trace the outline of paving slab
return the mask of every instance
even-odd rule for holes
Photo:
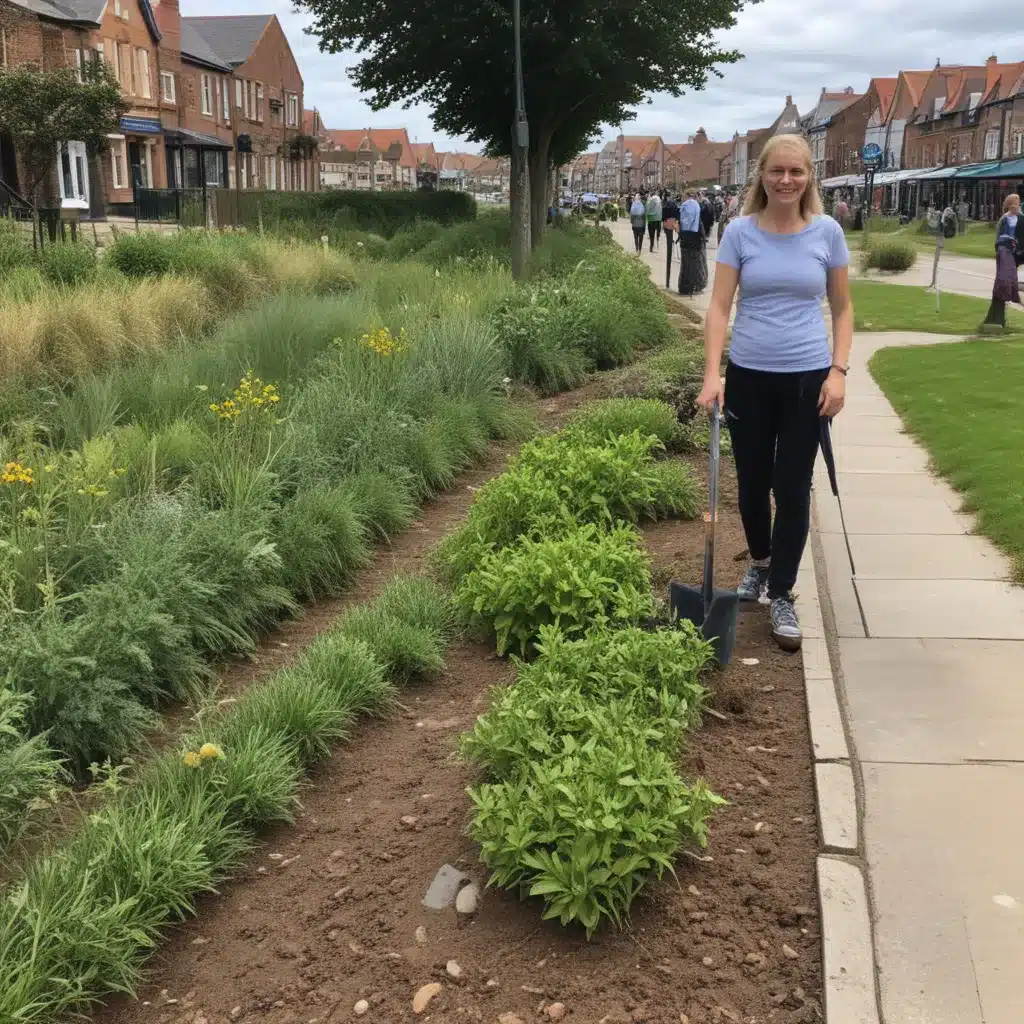
[[[940,763],[1020,759],[1024,724],[1024,643],[1017,641],[914,639],[840,639],[839,646],[854,745],[860,757],[868,761]]]
[[[903,497],[850,495],[842,497],[847,531],[851,534],[943,534],[964,535],[971,524],[969,519],[954,512],[941,497]],[[824,532],[841,532],[842,526],[838,504],[829,492],[816,504],[818,527]]]
[[[916,497],[940,497],[955,510],[960,508],[961,500],[956,491],[942,481],[932,478],[927,472],[917,471],[902,473],[847,472],[837,471],[837,482],[840,495],[845,503],[847,497],[861,496]],[[814,487],[817,492],[831,495],[830,485],[823,459],[819,459],[815,468]]]
[[[858,847],[858,825],[856,796],[852,770],[848,763],[834,762],[817,762],[815,766],[815,778],[819,824],[824,848],[833,852],[855,854]]]
[[[847,473],[896,474],[919,472],[925,474],[928,470],[928,459],[922,448],[916,447],[903,448],[877,445],[836,446],[835,457],[838,472]]]
[[[828,1024],[879,1024],[875,993],[875,973],[868,899],[861,869],[854,863],[826,855],[818,857],[817,868],[822,927],[825,1012]]]
[[[858,580],[899,578],[934,579],[976,579],[1005,580],[1010,578],[1011,567],[1009,559],[984,538],[967,534],[936,536],[910,533],[851,534],[850,543]]]
[[[866,618],[868,634],[873,637],[917,637],[961,639],[997,639],[1024,640],[1024,590],[1001,581],[989,580],[905,579],[858,579],[855,586]]]
[[[881,445],[891,447],[911,447],[916,443],[911,437],[903,432],[901,421],[893,414],[883,415],[852,412],[849,414],[845,413],[835,420],[831,428],[834,445],[840,446],[857,445]]]
[[[819,537],[824,557],[828,591],[837,635],[841,637],[866,637],[864,626],[844,539],[840,533],[820,533]]]
[[[843,410],[834,421],[833,426],[838,427],[846,417],[853,415],[891,415],[895,413],[891,404],[878,387],[865,392],[861,387],[861,383],[864,378],[855,378],[848,386],[848,390]],[[868,373],[865,368],[864,374]]]
[[[884,1020],[893,1024],[1017,1024],[1024,1018],[1024,1000],[1021,971],[1024,960],[1024,835],[1024,765],[925,765],[864,763],[865,843],[874,899],[876,951]]]
[[[805,672],[805,683],[810,731],[814,758],[819,761],[838,760],[848,760],[850,756],[836,694],[835,685],[831,675],[824,677],[808,677]]]

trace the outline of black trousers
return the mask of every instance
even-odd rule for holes
[[[645,230],[643,226],[638,227],[633,225],[632,229],[633,231],[635,250],[638,253],[642,251],[642,248]]]
[[[739,508],[751,559],[772,559],[767,592],[770,597],[788,596],[793,588],[809,531],[811,485],[820,436],[819,396],[830,368],[802,373],[780,373],[751,370],[729,362],[726,375],[725,417],[730,432],[737,475]],[[775,519],[772,523],[771,496],[775,498]]]
[[[654,244],[656,238],[660,239],[662,224],[660,221],[652,221],[647,224],[649,236],[650,251],[654,252]]]
[[[665,285],[666,289],[671,288],[671,277],[672,253],[674,237],[674,233],[673,229],[665,227],[664,234],[666,242],[666,278]]]

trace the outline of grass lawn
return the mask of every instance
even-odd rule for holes
[[[1024,438],[1024,339],[999,339],[880,350],[871,359],[870,370],[910,432],[928,449],[939,472],[964,494],[966,508],[977,515],[980,530],[1013,558],[1015,579],[1024,584]]]
[[[995,224],[968,224],[967,233],[945,240],[943,252],[994,260],[995,255],[994,246]],[[920,233],[914,224],[904,231],[902,236],[912,240],[925,251],[933,253],[935,248],[935,236],[930,233]]]
[[[940,293],[939,310],[936,314],[935,294],[920,287],[856,280],[850,283],[855,313],[855,329],[875,331],[918,331],[945,334],[975,335],[988,310],[989,302],[984,299],[946,293]],[[1024,313],[1010,306],[1007,310],[1007,323],[1016,331],[1024,332]]]

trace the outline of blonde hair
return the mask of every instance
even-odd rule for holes
[[[1003,212],[1008,213],[1012,206],[1020,207],[1020,197],[1017,193],[1012,193],[1004,199],[1003,206]]]
[[[760,155],[747,192],[742,213],[746,215],[758,214],[767,208],[767,193],[762,182],[765,167],[775,151],[781,148],[790,148],[798,152],[808,172],[807,186],[801,198],[800,205],[801,216],[806,218],[824,213],[809,146],[803,136],[792,134],[783,134],[770,137]]]

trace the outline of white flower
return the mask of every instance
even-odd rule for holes
[[[204,392],[208,391],[208,386],[204,384],[196,385],[196,390],[201,391],[199,392]]]
[[[364,243],[360,241],[356,243],[358,248],[359,246],[360,248],[364,247]]]

